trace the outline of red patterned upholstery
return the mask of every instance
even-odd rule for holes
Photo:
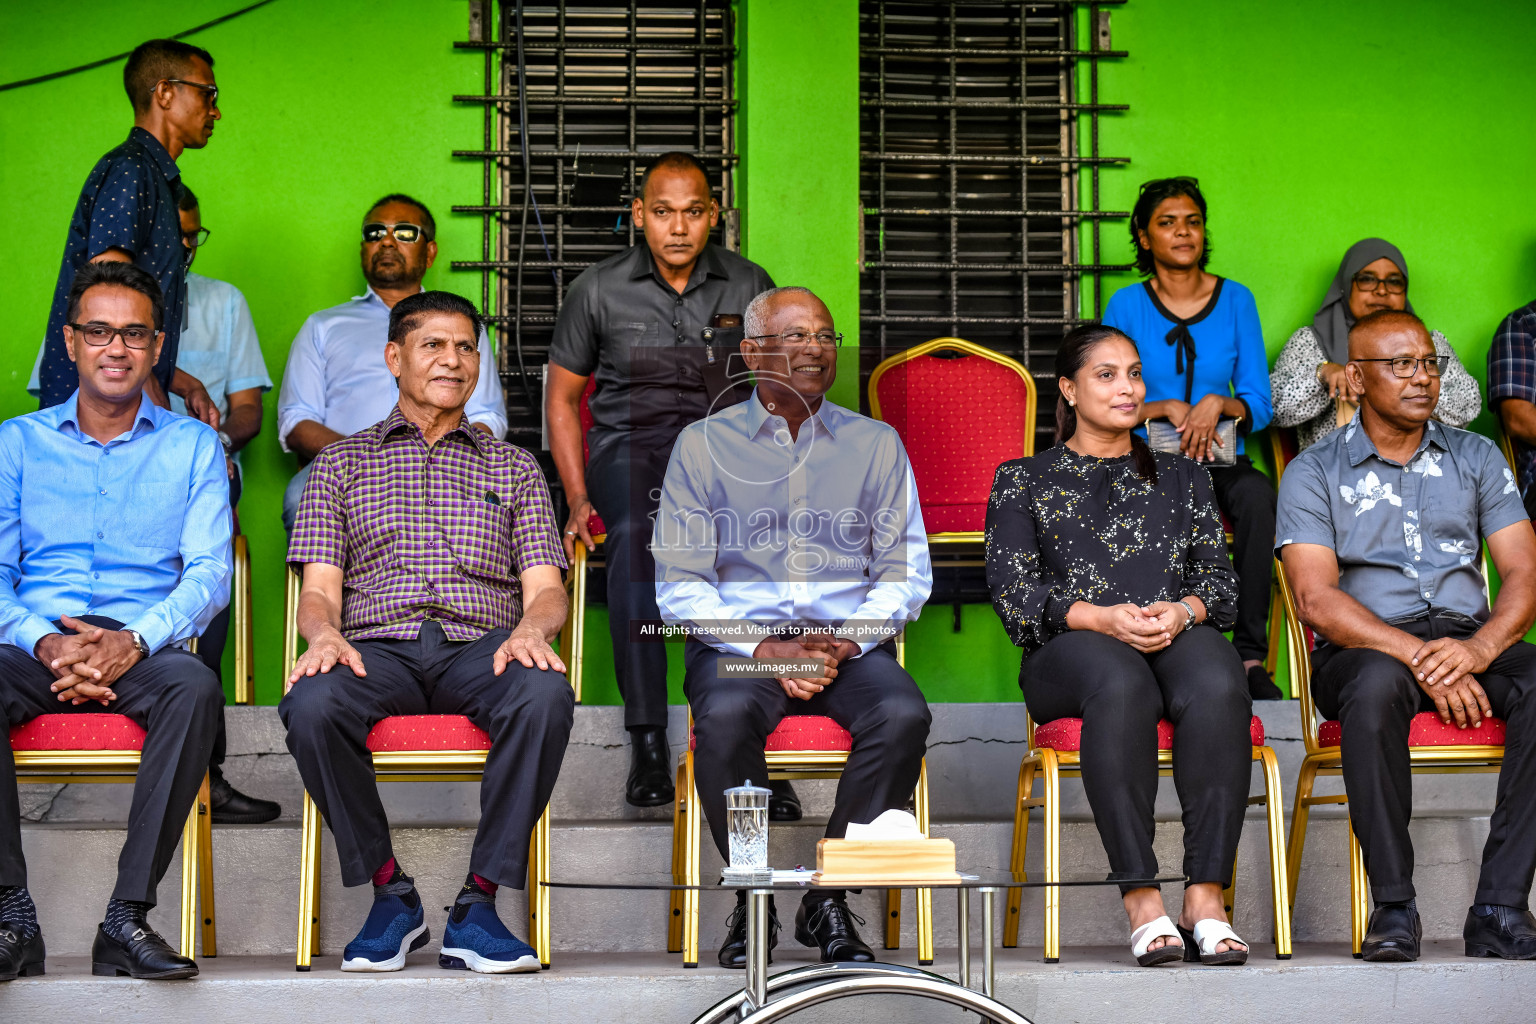
[[[23,724],[11,727],[9,737],[13,751],[142,750],[146,732],[126,716],[112,713],[54,713],[40,715]]]
[[[1506,725],[1503,719],[1488,717],[1476,728],[1459,729],[1454,723],[1444,724],[1434,712],[1421,712],[1411,720],[1408,747],[1437,746],[1501,746],[1505,744]],[[1341,722],[1330,720],[1319,724],[1319,744],[1324,747],[1338,746],[1341,739]]]
[[[412,715],[387,717],[374,726],[366,740],[367,749],[373,753],[394,752],[480,750],[490,750],[491,740],[488,734],[462,715]]]
[[[1038,725],[1035,730],[1034,743],[1037,748],[1048,748],[1060,752],[1080,750],[1082,722],[1080,718],[1064,718]],[[1173,741],[1173,724],[1165,719],[1158,722],[1158,750],[1171,750]],[[1257,716],[1252,716],[1250,723],[1250,738],[1253,746],[1263,746],[1265,742],[1264,722]]]
[[[593,419],[589,407],[589,399],[596,389],[595,376],[591,376],[579,400],[579,414],[583,443],[583,460],[584,466],[589,457],[589,447],[587,436],[593,424]],[[606,533],[606,529],[600,517],[594,513],[588,520],[588,530],[594,538]]]
[[[928,354],[892,366],[877,380],[876,391],[881,419],[896,429],[908,453],[920,495],[926,529],[929,533],[982,531],[995,470],[1000,463],[1023,456],[1026,435],[1034,429],[1025,381],[1012,367],[977,355],[943,356]]]
[[[785,717],[767,739],[765,746],[765,752],[790,751],[839,752],[851,752],[853,742],[851,734],[831,718],[812,715],[792,715]],[[696,741],[690,729],[690,749],[696,749]]]

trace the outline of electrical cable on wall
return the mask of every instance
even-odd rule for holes
[[[101,59],[82,65],[31,78],[16,81],[0,85],[0,92],[49,81],[90,70],[130,57],[132,50],[114,56]],[[195,27],[175,34],[168,38],[178,40],[228,21],[271,3],[274,0],[259,0],[257,2]]]
[[[524,190],[518,246],[518,257],[514,283],[514,344],[522,389],[529,408],[536,408],[526,369],[522,337],[522,284],[528,216],[531,204],[536,220],[547,261],[553,265],[553,257],[531,184],[531,162],[529,153],[526,100],[526,62],[524,49],[523,0],[517,0],[515,7],[515,20],[519,123],[519,137],[524,183]],[[558,278],[552,265],[550,271],[558,298]]]

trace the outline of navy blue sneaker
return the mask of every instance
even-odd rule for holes
[[[439,960],[439,967],[491,974],[537,972],[542,968],[536,951],[509,931],[496,914],[493,897],[478,892],[471,894],[462,894],[450,910]]]
[[[421,901],[414,888],[413,880],[397,871],[395,879],[385,885],[374,887],[374,903],[360,932],[345,948],[341,970],[351,972],[385,972],[398,971],[404,967],[407,953],[425,946],[430,940]]]

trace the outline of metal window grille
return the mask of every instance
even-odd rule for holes
[[[628,209],[642,168],[652,157],[674,149],[697,154],[710,172],[723,213],[716,241],[737,248],[732,169],[735,165],[733,72],[734,30],[729,0],[620,5],[572,0],[537,5],[476,0],[470,4],[470,39],[457,48],[484,52],[483,90],[454,100],[484,107],[484,136],[480,149],[456,150],[453,156],[483,163],[482,200],[452,210],[482,216],[481,258],[453,261],[452,268],[482,272],[481,302],[497,332],[498,369],[506,392],[510,440],[534,451],[542,446],[542,371],[565,288],[582,270],[637,241]],[[526,85],[519,104],[519,79]]]
[[[1100,224],[1127,213],[1098,210],[1098,168],[1126,160],[1099,155],[1098,116],[1127,106],[1098,102],[1099,61],[1125,55],[1108,48],[1108,13],[1099,4],[1064,0],[861,0],[861,194],[864,217],[861,293],[861,381],[883,358],[939,335],[962,337],[1014,357],[1031,370],[1041,386],[1040,449],[1050,443],[1054,388],[1049,372],[1061,337],[1080,320],[1080,291],[1085,275],[1093,279],[1092,313],[1103,308],[1096,275],[1126,267],[1101,263]],[[1082,7],[1089,27],[1086,47],[1079,42]]]

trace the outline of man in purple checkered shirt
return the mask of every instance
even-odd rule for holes
[[[1487,356],[1487,391],[1490,408],[1496,411],[1503,429],[1512,442],[1519,487],[1528,513],[1536,517],[1536,419],[1536,301],[1513,311],[1500,323]]]
[[[333,830],[345,886],[374,882],[374,905],[358,936],[345,948],[343,971],[399,971],[408,952],[429,943],[422,900],[393,855],[388,819],[379,797],[367,738],[374,725],[390,715],[465,715],[492,737],[481,786],[482,813],[465,883],[448,915],[439,965],[485,973],[538,971],[540,958],[495,915],[497,886],[524,887],[530,838],[554,788],[573,721],[574,701],[563,663],[550,647],[568,612],[560,571],[566,566],[546,485],[531,454],[472,428],[464,412],[481,372],[481,319],[471,302],[447,292],[424,292],[401,300],[391,311],[384,357],[399,386],[399,402],[384,421],[325,447],[315,459],[297,514],[288,560],[304,568],[296,623],[309,648],[295,666],[280,711],[303,782]]]

